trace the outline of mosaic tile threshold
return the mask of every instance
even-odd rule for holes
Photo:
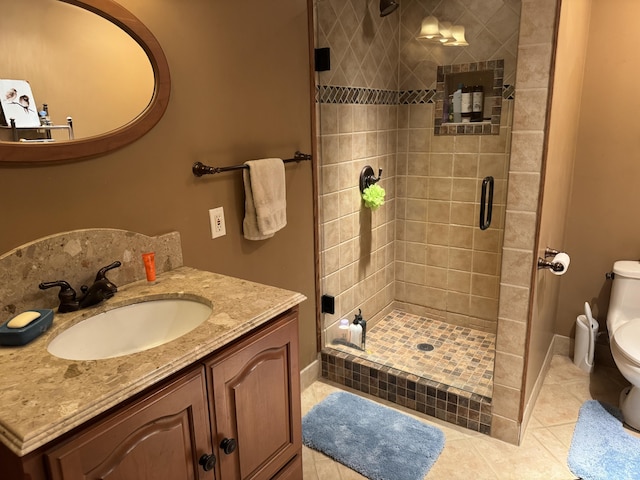
[[[379,397],[463,427],[489,434],[490,430],[492,382],[495,346],[495,335],[394,310],[367,332],[366,352],[345,345],[335,344],[322,351],[322,376],[335,382]]]

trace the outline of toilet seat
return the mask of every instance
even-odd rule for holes
[[[640,365],[640,319],[634,319],[619,327],[614,333],[613,340],[618,347],[620,352],[631,362]]]

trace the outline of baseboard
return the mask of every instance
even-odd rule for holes
[[[550,368],[552,359],[555,354],[569,356],[570,352],[570,338],[559,335],[554,335],[546,354],[542,367],[534,385],[533,389],[523,413],[523,419],[520,426],[519,443],[523,440],[527,427],[540,392],[547,374]]]
[[[320,377],[321,369],[321,362],[319,357],[300,372],[300,383],[301,391],[303,391],[316,381]]]
[[[560,355],[569,357],[573,355],[574,347],[575,342],[573,337],[569,337],[556,334],[553,339],[553,355]]]

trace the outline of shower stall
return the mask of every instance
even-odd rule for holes
[[[382,16],[384,3],[372,0],[314,1],[315,47],[324,49],[325,67],[315,75],[318,131],[321,291],[332,306],[321,313],[323,377],[473,430],[491,433],[493,379],[512,126],[521,1],[497,1],[481,7],[441,0],[402,0],[396,10]],[[465,125],[461,130],[443,124],[443,101],[447,96],[446,75],[486,72],[490,75],[490,90],[485,89],[486,109],[482,127]],[[418,38],[423,18],[430,16],[465,27],[468,46],[449,46]],[[363,206],[359,186],[360,173],[367,165],[382,173],[378,184],[386,191],[385,204],[373,211]],[[345,317],[351,321],[360,310],[367,321],[365,349],[340,342],[339,321]],[[491,178],[492,220],[487,226],[487,178]]]

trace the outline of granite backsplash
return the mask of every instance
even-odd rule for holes
[[[38,286],[41,282],[65,280],[81,295],[80,286],[92,284],[99,269],[117,260],[121,262],[122,266],[109,271],[106,276],[116,285],[123,285],[146,278],[141,253],[155,251],[156,273],[162,273],[183,266],[183,262],[180,235],[177,231],[153,237],[130,231],[115,229],[82,229],[47,236],[20,246],[0,256],[0,323],[25,310],[40,308],[57,308],[59,288],[40,290]]]

